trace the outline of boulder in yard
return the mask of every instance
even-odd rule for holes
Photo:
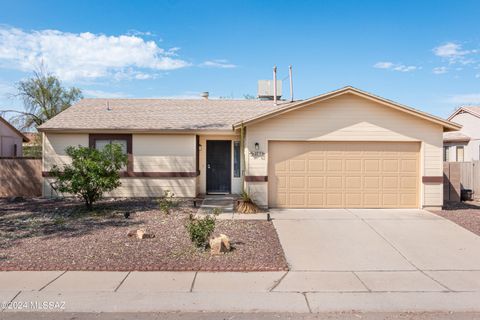
[[[145,229],[141,228],[143,229],[137,229],[129,230],[127,234],[128,237],[135,237],[139,239],[143,239],[154,238],[155,236],[153,233],[149,232]]]
[[[145,229],[138,229],[136,235],[138,239],[144,239],[153,238],[156,236],[153,233],[149,232]]]
[[[210,250],[210,254],[213,255],[218,255],[223,254],[230,251],[231,249],[230,241],[228,237],[229,236],[227,236],[223,234],[219,234],[221,235],[217,237],[213,237],[209,240]]]

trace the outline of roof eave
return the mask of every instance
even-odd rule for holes
[[[213,129],[152,129],[144,128],[146,129],[130,128],[39,128],[37,131],[47,133],[110,133],[120,133],[118,132],[133,133],[146,134],[150,133],[155,134],[196,134],[194,133],[203,134],[232,134],[235,132],[233,130],[225,129],[221,129],[217,130]]]

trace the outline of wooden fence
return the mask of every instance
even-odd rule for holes
[[[480,199],[480,161],[473,161],[471,162],[444,162],[444,201],[460,201],[461,190],[466,189],[471,189],[473,192],[474,199]]]
[[[0,197],[12,197],[16,196],[33,197],[42,195],[42,160],[37,158],[0,158]]]

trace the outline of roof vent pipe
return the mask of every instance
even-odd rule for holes
[[[277,105],[277,69],[276,65],[274,65],[273,70],[273,86],[274,104]]]
[[[292,102],[294,101],[293,88],[293,80],[292,69],[292,65],[290,65],[289,68],[289,72],[290,88],[290,93],[291,97],[290,100]]]
[[[208,100],[209,96],[209,92],[203,92],[199,95],[202,95],[200,96],[206,100]]]

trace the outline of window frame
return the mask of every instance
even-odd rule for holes
[[[450,146],[444,146],[443,149],[443,161],[445,162],[449,162],[450,160]]]
[[[456,162],[457,162],[464,162],[465,158],[465,150],[464,146],[456,146]],[[463,150],[462,151],[462,160],[460,161],[459,158],[459,149]]]
[[[134,164],[133,166],[132,140],[132,134],[89,134],[89,147],[95,149],[97,140],[125,140],[127,147],[127,155],[128,159],[126,171],[122,171],[121,173],[125,173],[128,175],[134,174],[133,173]]]
[[[233,173],[233,177],[236,178],[241,178],[242,175],[241,170],[241,145],[240,141],[233,141],[233,167],[232,165]],[[236,152],[238,149],[238,160],[237,157]],[[235,167],[238,166],[238,168]]]

